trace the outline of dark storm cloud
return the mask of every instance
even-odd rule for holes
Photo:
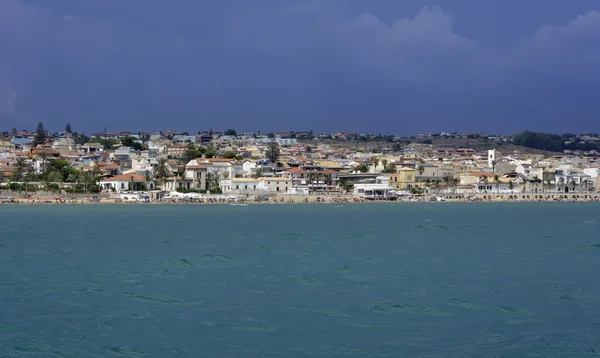
[[[573,13],[564,18],[569,6],[542,11],[546,2],[490,2],[496,5],[507,33],[503,39],[501,28],[486,26],[479,17],[490,15],[487,8],[468,5],[460,0],[445,3],[445,8],[426,6],[420,1],[366,3],[334,1],[222,1],[211,3],[185,0],[175,2],[155,1],[79,0],[29,1],[5,0],[0,5],[0,120],[7,125],[25,125],[40,120],[58,129],[68,121],[87,131],[104,127],[134,130],[176,128],[185,129],[234,127],[247,130],[291,129],[342,130],[406,133],[446,130],[468,130],[510,132],[527,128],[554,131],[591,131],[600,106],[592,94],[600,89],[600,13],[572,5]],[[524,21],[519,14],[525,12],[530,17]]]

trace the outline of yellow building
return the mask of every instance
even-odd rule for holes
[[[15,150],[15,146],[10,140],[6,139],[0,138],[0,152],[11,152]]]
[[[415,169],[404,167],[396,169],[396,173],[392,173],[388,174],[390,179],[390,185],[396,190],[409,190],[417,186],[415,179]]]

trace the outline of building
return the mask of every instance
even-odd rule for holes
[[[406,167],[396,168],[396,173],[392,173],[388,174],[389,180],[389,185],[393,187],[396,191],[403,190],[409,190],[414,188],[418,185],[416,185],[415,169],[410,168]]]
[[[185,168],[186,171],[185,178],[192,181],[190,189],[207,190],[221,186],[220,180],[225,179],[243,178],[243,171],[242,164],[236,160],[223,158],[198,158],[188,162]]]
[[[155,188],[154,182],[150,181],[147,182],[145,177],[133,174],[122,174],[124,175],[115,176],[104,179],[100,181],[99,185],[103,191],[112,191],[118,193],[125,191],[134,190],[139,190],[145,186],[147,190],[151,190]]]
[[[360,183],[354,184],[353,191],[353,195],[356,197],[369,200],[393,200],[397,198],[397,196],[394,190],[390,185],[389,176],[378,176],[373,182],[367,183]]]

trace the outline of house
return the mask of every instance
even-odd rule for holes
[[[103,150],[103,146],[99,143],[87,143],[81,146],[81,150],[86,154],[89,154],[101,151]]]
[[[223,193],[239,193],[237,194],[245,193],[247,194],[256,192],[258,190],[259,180],[254,178],[232,178],[230,179],[223,179],[219,181],[219,186]]]
[[[389,185],[393,187],[396,191],[403,190],[409,190],[416,187],[415,169],[406,167],[396,168],[396,173],[392,173],[388,174],[389,180]]]
[[[185,165],[185,178],[192,181],[191,189],[208,190],[215,187],[220,186],[220,180],[223,179],[243,178],[243,171],[242,164],[236,160],[221,158],[196,158]]]
[[[309,188],[311,193],[318,192],[327,192],[338,191],[338,180],[339,172],[332,170],[323,170],[323,169],[311,166],[305,166],[301,167],[294,167],[283,171],[279,173],[280,177],[284,177],[289,179],[292,187]]]
[[[365,183],[360,183],[354,184],[353,191],[353,195],[359,198],[373,200],[392,200],[397,198],[394,188],[390,186],[390,181],[388,176],[378,176],[373,182]]]
[[[17,147],[22,147],[28,145],[34,140],[35,136],[35,134],[33,134],[25,132],[21,132],[17,133],[12,136],[10,141]]]
[[[292,183],[290,179],[285,177],[276,177],[278,178],[270,177],[259,177],[258,189],[263,191],[272,192],[288,192],[292,187]]]
[[[135,190],[151,190],[155,188],[154,182],[150,181],[147,182],[145,177],[133,174],[123,174],[121,175],[115,176],[103,179],[99,183],[99,185],[103,191],[113,191],[119,193],[124,191]]]
[[[13,143],[8,139],[4,138],[0,138],[0,152],[11,152],[15,150],[15,144]]]

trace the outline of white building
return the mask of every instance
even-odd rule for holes
[[[147,182],[145,177],[133,174],[122,174],[122,175],[106,178],[99,182],[99,186],[101,187],[103,191],[113,191],[119,193],[124,191],[135,190],[135,183],[142,183],[146,185],[148,190],[151,190],[155,188],[155,184],[151,181]]]
[[[390,185],[388,176],[380,176],[372,183],[358,183],[354,184],[353,191],[353,195],[356,197],[366,199],[376,199],[378,200],[395,199],[397,196],[392,187]]]

